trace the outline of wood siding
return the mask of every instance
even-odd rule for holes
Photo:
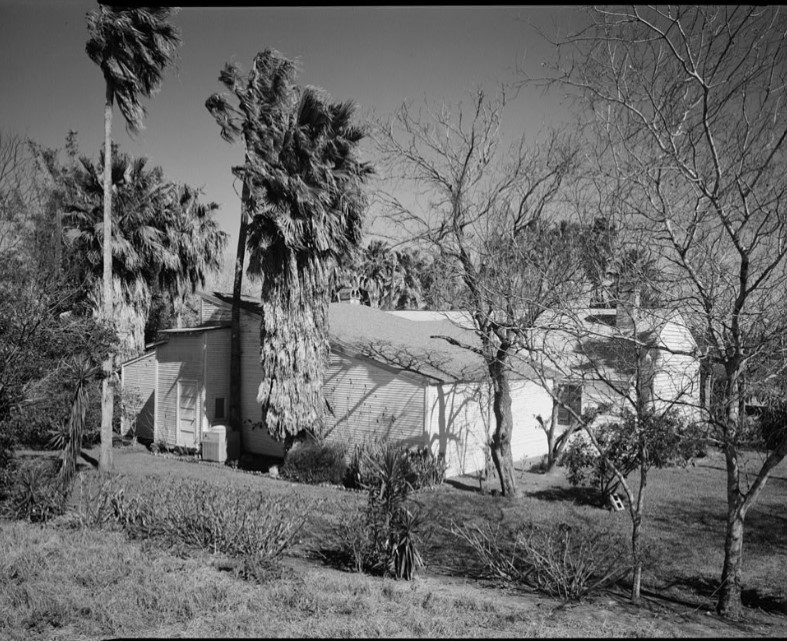
[[[443,456],[446,464],[446,476],[450,477],[465,474],[472,474],[480,472],[485,469],[487,444],[493,428],[490,424],[489,402],[490,398],[489,386],[485,383],[471,383],[467,384],[447,384],[427,386],[425,390],[426,422],[430,445],[434,454]]]
[[[158,365],[158,378],[156,391],[157,421],[157,438],[172,446],[178,445],[177,436],[178,406],[178,381],[182,379],[201,381],[203,372],[204,332],[184,335],[173,335],[167,343],[158,346],[156,350]],[[202,399],[198,398],[197,416],[202,416]]]
[[[134,428],[134,432],[138,439],[153,441],[154,437],[155,421],[155,393],[156,365],[155,350],[148,354],[122,366],[121,375],[124,402],[128,403],[127,411],[121,417],[121,431],[125,436],[132,427],[128,418],[128,414],[134,414],[136,421]]]
[[[672,405],[679,411],[686,420],[700,420],[700,364],[698,359],[690,355],[696,346],[695,341],[684,324],[673,321],[666,322],[660,334],[660,342],[664,350],[654,350],[654,367],[656,372],[653,379],[653,391],[654,403],[657,410],[665,410]]]
[[[230,328],[205,332],[205,354],[203,383],[205,404],[204,415],[206,423],[203,427],[204,431],[208,426],[221,425],[228,426],[229,414],[229,378],[230,356]],[[224,417],[216,417],[216,399],[224,399]]]
[[[388,368],[378,367],[370,361],[338,354],[331,352],[325,382],[324,392],[331,409],[326,416],[326,435],[329,439],[343,442],[353,446],[367,441],[390,440],[407,444],[422,446],[427,444],[424,428],[424,385],[405,378]]]
[[[545,455],[548,451],[546,434],[539,424],[535,417],[539,414],[545,421],[549,422],[551,415],[553,402],[551,396],[540,384],[531,381],[517,380],[511,382],[512,410],[513,419],[512,456],[515,462],[519,462]]]
[[[201,298],[200,317],[200,324],[217,324],[225,322],[231,322],[231,304],[219,305]]]

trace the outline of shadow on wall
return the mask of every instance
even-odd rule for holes
[[[475,473],[482,470],[486,463],[485,451],[489,434],[488,413],[484,409],[488,407],[489,391],[484,384],[440,385],[434,387],[436,395],[435,400],[437,411],[437,432],[429,435],[429,446],[433,450],[436,443],[439,451],[444,457],[449,467],[456,465],[460,473]],[[428,410],[434,416],[434,406]]]

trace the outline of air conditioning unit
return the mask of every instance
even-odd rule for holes
[[[203,432],[202,441],[202,459],[206,461],[211,461],[223,463],[227,460],[227,450],[226,427],[222,425],[216,425]]]

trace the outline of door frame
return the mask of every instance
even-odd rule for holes
[[[185,447],[198,447],[201,436],[201,397],[199,381],[195,379],[178,379],[177,383],[176,398],[176,442],[178,446]],[[193,385],[195,389],[195,405],[194,409],[195,415],[195,442],[188,444],[184,443],[181,437],[181,393],[183,385]]]

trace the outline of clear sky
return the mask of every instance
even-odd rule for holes
[[[242,161],[242,148],[221,141],[217,126],[204,106],[207,96],[222,89],[217,76],[226,61],[235,60],[247,71],[255,53],[269,46],[299,61],[298,82],[322,87],[336,99],[356,101],[360,119],[389,116],[404,100],[454,103],[477,85],[493,90],[500,81],[512,81],[517,63],[537,76],[541,62],[554,54],[532,25],[549,31],[570,29],[579,19],[579,7],[504,6],[492,7],[400,6],[380,7],[284,7],[184,8],[172,19],[183,35],[177,68],[167,73],[161,92],[146,104],[149,113],[143,133],[130,139],[116,110],[113,136],[123,150],[162,166],[168,178],[203,188],[207,199],[220,203],[219,223],[232,236],[229,247],[233,253],[240,205],[229,167]],[[49,147],[62,147],[69,128],[78,131],[81,152],[97,158],[103,138],[103,80],[98,69],[83,51],[87,37],[85,14],[97,4],[84,0],[0,0],[0,129],[26,135]],[[565,112],[556,96],[544,96],[535,88],[522,92],[506,113],[511,133],[537,132]],[[384,223],[377,221],[369,231],[388,231]]]

